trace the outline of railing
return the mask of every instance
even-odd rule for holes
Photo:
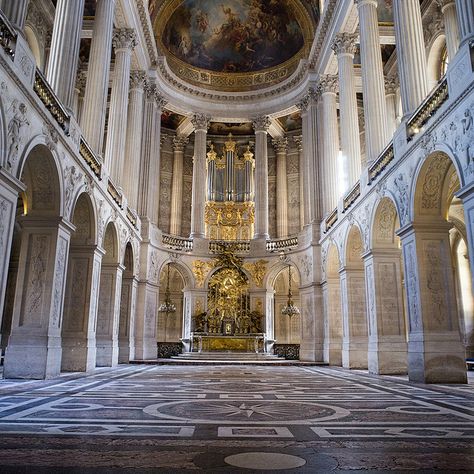
[[[180,251],[189,252],[193,250],[193,243],[192,239],[189,239],[177,236],[166,234],[162,234],[162,242],[163,246],[167,247],[167,248]]]
[[[266,246],[266,250],[269,252],[289,251],[298,246],[298,236],[294,236],[281,239],[276,239],[267,241]]]
[[[329,214],[325,220],[325,232],[328,232],[335,224],[338,220],[338,212],[337,208],[336,208]]]
[[[16,41],[17,34],[16,33],[10,24],[8,20],[0,10],[0,45],[9,56],[13,59],[15,54],[14,44]]]
[[[80,146],[80,154],[97,177],[101,180],[101,172],[102,164],[93,151],[85,139],[81,135]]]
[[[447,78],[443,78],[434,90],[423,102],[414,113],[407,123],[407,131],[409,140],[413,139],[413,136],[420,132],[422,128],[438,110],[441,106],[449,97]]]
[[[134,228],[137,228],[138,219],[138,215],[137,214],[134,210],[127,206],[126,216],[130,223],[132,224]]]
[[[107,188],[107,190],[114,200],[119,206],[121,208],[122,208],[123,200],[123,196],[122,192],[118,189],[111,179],[109,177]]]
[[[245,254],[250,252],[250,241],[218,241],[214,240],[209,242],[209,252],[212,254],[218,254],[223,252],[227,249],[231,248],[233,252],[241,254]]]
[[[46,79],[40,71],[37,68],[35,72],[34,90],[40,99],[63,130],[67,132],[69,124],[69,116],[66,110],[57,97]]]
[[[348,194],[344,197],[343,204],[343,212],[344,212],[360,197],[361,193],[361,187],[360,182],[357,182]]]
[[[394,157],[394,149],[393,142],[390,142],[389,144],[369,168],[369,183],[371,183],[376,177],[382,173],[389,164],[393,161]]]

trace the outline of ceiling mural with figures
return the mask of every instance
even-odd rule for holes
[[[166,2],[152,1],[150,5],[155,35],[159,49],[166,56],[168,65],[179,77],[192,83],[217,90],[250,90],[265,87],[282,81],[295,71],[301,59],[308,56],[316,22],[319,17],[319,11],[315,2],[302,2],[298,0],[222,0],[217,2],[213,0],[171,0]]]

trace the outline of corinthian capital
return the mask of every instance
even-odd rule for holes
[[[338,79],[336,75],[321,75],[320,78],[319,87],[322,94],[327,93],[337,93],[338,87]]]
[[[281,137],[273,139],[272,143],[277,153],[286,153],[287,151],[288,143],[288,139],[285,137]]]
[[[133,29],[125,28],[121,28],[119,29],[115,29],[114,31],[112,40],[113,46],[116,51],[120,49],[126,49],[133,50],[137,44],[137,35]]]
[[[210,124],[211,117],[207,115],[203,114],[194,114],[194,115],[191,120],[191,122],[194,127],[195,131],[199,130],[203,130],[207,132],[208,129]]]
[[[392,76],[387,76],[384,78],[385,88],[386,94],[395,94],[399,84],[398,77],[394,75],[390,75]]]
[[[319,92],[318,88],[315,89],[311,87],[308,91],[296,105],[296,106],[301,112],[305,112],[308,110],[309,106],[316,103],[319,97]]]
[[[136,70],[131,72],[130,77],[130,89],[144,89],[146,81],[146,73],[143,71]]]
[[[266,132],[267,132],[271,124],[271,119],[267,116],[260,116],[258,117],[257,117],[252,120],[252,124],[255,132],[261,131]]]
[[[180,135],[176,135],[178,136],[173,137],[173,150],[176,152],[183,152],[185,147],[189,141],[188,137]]]
[[[443,12],[445,8],[455,5],[455,0],[436,0],[436,2],[441,9],[442,13]]]
[[[354,55],[356,51],[356,42],[358,34],[340,33],[335,36],[332,46],[332,48],[337,55],[346,54]]]

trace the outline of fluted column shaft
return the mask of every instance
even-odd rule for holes
[[[152,224],[157,224],[158,220],[159,184],[160,156],[161,112],[165,102],[158,93],[155,85],[149,83],[146,87],[146,95],[143,124],[142,145],[142,159],[140,169],[139,212],[140,216],[148,218]]]
[[[17,30],[23,32],[27,15],[27,11],[29,0],[0,0],[0,8],[8,19]]]
[[[86,88],[81,125],[83,134],[91,147],[98,153],[102,153],[102,148],[104,136],[105,117],[110,65],[112,43],[114,11],[115,7],[115,0],[98,0],[96,6],[96,11],[92,37]]]
[[[324,136],[323,141],[323,156],[325,173],[324,180],[327,185],[325,199],[325,213],[329,212],[337,206],[337,201],[339,196],[338,181],[339,134],[338,130],[337,107],[336,102],[337,76],[322,76],[320,83],[320,87],[323,107],[323,132]]]
[[[303,136],[294,136],[293,139],[297,147],[299,155],[299,202],[300,224],[300,229],[303,229],[304,224],[305,202],[305,194],[304,190],[305,186],[304,181],[304,166],[305,162],[304,158],[303,141]]]
[[[204,218],[206,195],[206,149],[207,131],[209,127],[210,119],[209,117],[201,114],[197,114],[193,116],[192,122],[195,128],[195,139],[194,148],[193,169],[192,194],[191,225],[191,238],[205,238],[205,222]]]
[[[255,161],[256,165],[255,170],[255,225],[254,238],[269,239],[268,206],[268,161],[267,138],[268,129],[270,125],[270,119],[266,116],[256,118],[253,122],[253,126],[255,131],[256,142],[255,147]]]
[[[376,159],[387,143],[388,139],[386,120],[386,111],[383,68],[380,45],[377,9],[377,0],[356,0],[359,15],[361,59],[365,125],[366,151],[367,162],[370,163]]]
[[[136,34],[132,29],[123,29],[115,30],[113,38],[113,43],[115,51],[115,67],[111,95],[107,136],[105,159],[105,163],[115,184],[121,186],[124,163],[127,123],[123,118],[127,117],[129,97],[130,72],[131,54],[133,49],[136,45]]]
[[[276,189],[277,237],[284,237],[288,236],[288,197],[287,174],[287,152],[288,140],[283,137],[273,140],[273,144],[276,152],[276,170],[277,174]]]
[[[79,56],[80,39],[82,24],[84,4],[84,0],[58,0],[55,15],[50,53],[47,74],[47,79],[52,88],[62,103],[67,109],[72,110],[74,101],[74,92]]]
[[[138,205],[138,188],[140,164],[140,159],[142,148],[143,116],[144,106],[144,91],[146,75],[144,71],[133,71],[130,78],[129,99],[126,140],[124,169],[122,183],[124,191],[130,205],[133,209],[137,209]]]
[[[443,16],[444,26],[445,30],[446,42],[448,57],[451,60],[455,55],[459,47],[459,32],[457,16],[456,9],[456,4],[455,0],[436,0],[441,9]]]
[[[356,48],[355,43],[357,35],[344,33],[336,36],[333,48],[337,56],[338,63],[339,85],[340,118],[341,140],[341,148],[344,161],[344,169],[347,169],[347,178],[344,189],[346,190],[356,183],[360,176],[361,172],[361,164],[360,141],[357,100],[356,93],[353,63]]]
[[[411,113],[418,107],[428,94],[428,89],[427,68],[420,5],[419,0],[394,0],[394,18],[397,49],[398,65],[403,114],[407,115]]]
[[[183,171],[184,151],[185,147],[188,142],[188,138],[183,136],[176,136],[173,140],[173,149],[174,153],[173,160],[173,173],[172,178],[171,201],[170,233],[174,235],[180,235],[182,227],[182,208],[183,186]]]
[[[474,38],[474,0],[456,0],[456,7],[459,29],[460,41],[461,45],[465,43]]]

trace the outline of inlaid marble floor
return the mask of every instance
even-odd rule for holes
[[[70,473],[123,472],[291,472],[312,473],[368,471],[474,472],[474,380],[468,385],[413,385],[402,378],[369,376],[365,373],[325,367],[220,366],[134,366],[101,370],[90,376],[71,374],[48,381],[22,381],[0,380],[0,472]]]

